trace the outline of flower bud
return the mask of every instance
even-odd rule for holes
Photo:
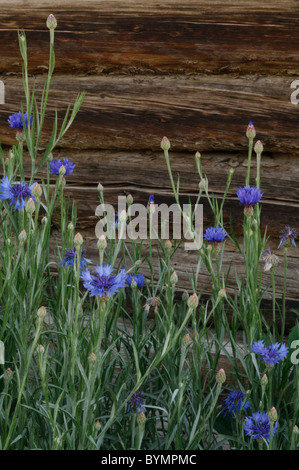
[[[60,165],[62,166],[59,168],[59,175],[64,176],[66,172],[66,169],[64,165]]]
[[[185,349],[186,348],[191,344],[191,340],[190,333],[189,335],[188,333],[184,335],[182,339],[182,345]]]
[[[29,198],[26,204],[25,211],[30,215],[32,215],[34,213],[35,209],[35,204],[32,198]]]
[[[16,134],[16,140],[20,143],[21,143],[25,142],[26,138],[24,131],[18,131]]]
[[[27,234],[25,230],[22,230],[21,233],[20,232],[18,239],[19,237],[19,242],[22,244],[26,242],[27,238]]]
[[[296,438],[297,437],[299,436],[299,430],[297,425],[296,424],[293,428],[293,432]]]
[[[176,284],[177,284],[178,280],[178,276],[175,270],[171,275],[170,278],[170,285],[173,286]]]
[[[246,133],[246,136],[249,140],[253,140],[255,138],[256,134],[256,133],[253,123],[250,121],[249,125],[248,125]]]
[[[220,299],[227,298],[226,294],[226,290],[227,289],[223,288],[218,292],[218,298]]]
[[[47,224],[48,220],[49,219],[45,216],[44,216],[41,221],[42,224],[45,225]]]
[[[195,160],[198,164],[199,163],[201,159],[201,155],[200,152],[197,151],[195,154]]]
[[[37,349],[37,353],[39,354],[43,354],[45,350],[43,346],[44,345],[39,344],[41,345],[38,345]]]
[[[172,248],[172,242],[170,240],[166,240],[165,243],[165,248],[167,252],[170,252]]]
[[[268,384],[268,378],[266,374],[264,374],[263,377],[262,377],[260,382],[262,387],[266,387]]]
[[[97,189],[99,193],[103,193],[104,188],[103,187],[101,183],[99,183],[97,187]]]
[[[6,382],[10,380],[12,373],[11,369],[9,368],[7,368],[4,372],[3,379],[4,377],[4,381],[6,381]]]
[[[129,208],[132,204],[133,204],[134,200],[132,195],[130,194],[128,194],[126,198],[126,201]]]
[[[199,189],[203,191],[206,189],[206,179],[204,178],[202,178],[199,183]]]
[[[98,240],[97,245],[98,248],[100,252],[104,252],[107,246],[107,243],[105,235],[101,235]]]
[[[72,232],[74,230],[74,226],[72,222],[69,222],[67,229],[68,227],[68,231]]]
[[[45,318],[47,314],[47,311],[45,307],[43,306],[39,308],[37,312],[37,316],[40,321],[43,321]]]
[[[54,30],[57,26],[57,21],[54,15],[52,14],[50,14],[47,19],[47,23],[46,21],[47,26],[50,30]]]
[[[198,297],[196,294],[197,293],[193,293],[189,298],[187,302],[188,307],[193,310],[195,310],[197,307],[199,302]]]
[[[32,193],[34,197],[39,199],[40,198],[42,194],[42,190],[41,186],[37,183],[33,186]]]
[[[98,419],[95,423],[95,428],[98,432],[101,428],[101,424],[99,420]]]
[[[88,361],[91,368],[95,363],[96,361],[96,355],[93,353],[91,353],[88,357]]]
[[[163,151],[168,151],[170,148],[170,142],[167,137],[164,136],[161,142],[161,147]]]
[[[76,249],[78,249],[82,246],[83,242],[83,238],[81,234],[79,232],[75,235],[74,240],[74,245]]]
[[[220,385],[222,385],[226,380],[226,375],[224,369],[221,369],[217,372],[216,377],[216,382]]]
[[[278,418],[276,408],[274,407],[272,407],[268,414],[268,415],[270,422],[274,422],[277,421]]]
[[[261,155],[261,154],[263,151],[263,145],[261,141],[259,140],[255,143],[254,150],[256,154]]]
[[[182,300],[183,302],[187,302],[189,298],[189,295],[187,290],[184,290],[183,294],[182,295]]]

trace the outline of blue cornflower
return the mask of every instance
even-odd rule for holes
[[[244,430],[246,435],[252,437],[253,439],[257,439],[262,440],[264,437],[269,443],[270,439],[270,421],[268,416],[266,412],[256,412],[250,417],[245,417]],[[275,435],[278,425],[276,421],[273,426],[273,436]]]
[[[71,248],[71,249],[65,251],[65,258],[58,264],[66,266],[67,267],[74,264],[75,260],[77,260],[77,252],[75,248]],[[87,264],[91,262],[91,260],[86,259],[85,256],[85,249],[83,249],[81,255],[80,264],[80,268],[81,270],[85,268],[86,268]]]
[[[244,405],[243,405],[245,397],[245,393],[239,390],[233,390],[229,395],[224,401],[225,405],[222,410],[222,413],[225,415],[229,414],[233,417],[235,417],[236,413],[241,411],[241,409],[245,410],[251,406],[251,405],[250,401],[246,401]]]
[[[30,187],[24,182],[15,183],[11,184],[9,181],[8,177],[4,177],[0,186],[0,200],[10,200],[10,206],[14,206],[14,210],[21,210],[26,204],[26,199],[32,198],[34,201],[35,199],[32,193],[32,190],[36,183],[33,183]]]
[[[115,270],[109,265],[97,265],[92,275],[87,269],[81,272],[81,278],[83,282],[84,287],[89,291],[89,296],[98,296],[102,297],[107,298],[117,293],[121,287],[125,287],[126,277],[126,272],[123,268],[116,276],[111,273]]]
[[[261,340],[253,343],[251,351],[261,356],[260,359],[264,361],[267,365],[272,366],[282,360],[287,356],[289,349],[283,344],[279,343],[275,343],[267,347],[264,343],[264,340]]]
[[[141,274],[128,275],[126,281],[127,285],[131,285],[133,278],[136,283],[138,288],[140,288],[144,286],[145,277],[144,275],[140,273]]]
[[[240,187],[237,191],[236,193],[239,199],[241,204],[245,205],[247,207],[251,207],[257,203],[259,202],[263,195],[263,194],[259,188],[249,186],[245,186],[244,188]]]
[[[20,111],[9,116],[8,121],[10,127],[13,128],[20,130],[23,130],[23,127],[22,114]],[[28,118],[27,111],[23,116],[26,127],[28,127]],[[30,116],[30,125],[32,125],[32,122],[33,118],[34,117]]]
[[[64,160],[59,159],[55,160],[51,160],[49,163],[50,173],[52,174],[59,175],[60,169],[63,165],[65,169],[64,177],[65,176],[67,176],[72,173],[76,165],[66,158],[62,159]]]
[[[136,391],[129,400],[128,403],[128,412],[131,413],[135,412],[140,413],[144,413],[145,411],[145,405],[144,407],[145,401],[143,392],[139,391]],[[129,394],[131,393],[130,391]]]
[[[224,229],[219,226],[217,227],[211,227],[207,229],[204,235],[205,240],[206,240],[211,243],[222,243],[227,235]]]
[[[296,248],[296,245],[295,240],[297,236],[297,233],[295,229],[290,227],[291,226],[287,226],[281,231],[280,242],[278,248],[280,248],[283,246],[289,247],[291,245]]]

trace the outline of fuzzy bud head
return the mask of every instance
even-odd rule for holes
[[[7,368],[4,372],[4,373],[3,377],[5,381],[7,381],[11,378],[12,372],[10,368]]]
[[[107,246],[107,243],[105,235],[101,235],[98,240],[97,245],[100,252],[104,252]]]
[[[275,407],[272,407],[269,412],[268,415],[270,422],[274,422],[277,421],[278,418],[277,411]]]
[[[256,154],[261,155],[261,154],[263,151],[263,145],[261,141],[259,140],[255,143],[254,150]]]
[[[83,238],[81,234],[79,232],[75,235],[74,240],[74,245],[76,249],[78,249],[82,246],[83,242]]]
[[[25,208],[26,213],[29,213],[27,214],[32,215],[34,213],[35,209],[35,204],[32,198],[29,198],[27,202]]]
[[[39,199],[40,198],[42,194],[42,190],[41,186],[37,183],[33,186],[32,193],[34,197]]]
[[[226,380],[226,375],[224,369],[221,369],[217,372],[216,377],[216,382],[220,385],[222,385]]]
[[[43,321],[45,318],[47,314],[47,312],[46,307],[42,306],[38,309],[37,314],[37,316],[40,321]]]
[[[168,138],[164,136],[162,139],[161,143],[161,147],[163,151],[168,151],[170,148],[170,142]]]
[[[132,204],[133,204],[134,200],[132,195],[130,194],[128,194],[126,198],[126,201],[129,208]]]
[[[249,125],[248,125],[246,133],[246,136],[249,140],[253,140],[255,138],[256,134],[256,133],[253,123],[250,121]]]
[[[197,308],[199,301],[198,297],[196,293],[193,293],[188,299],[187,304],[190,309],[195,310]]]
[[[20,233],[18,239],[19,237],[19,242],[22,243],[22,244],[26,242],[27,238],[27,234],[25,230],[22,230]]]
[[[202,178],[199,183],[199,189],[203,191],[206,189],[206,179],[204,178]]]
[[[53,30],[57,27],[57,21],[54,15],[52,14],[50,14],[47,19],[47,22],[46,22],[48,29]]]

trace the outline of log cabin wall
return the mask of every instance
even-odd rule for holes
[[[171,159],[175,175],[179,172],[182,195],[196,197],[198,186],[194,157],[196,151],[201,151],[203,168],[209,179],[209,187],[219,198],[223,193],[229,168],[234,168],[235,172],[224,210],[224,223],[229,232],[229,219],[231,215],[238,237],[242,229],[242,211],[235,194],[236,189],[245,182],[247,150],[246,130],[248,122],[252,120],[265,150],[262,156],[263,228],[268,224],[269,245],[276,249],[280,230],[287,224],[299,228],[299,128],[298,123],[299,107],[291,103],[291,83],[299,77],[299,6],[297,1],[247,0],[218,1],[180,0],[149,1],[49,0],[0,0],[0,79],[5,83],[5,103],[0,110],[0,136],[5,152],[15,141],[15,132],[6,125],[9,114],[19,110],[19,104],[23,99],[20,52],[18,46],[17,29],[23,29],[27,36],[30,76],[36,78],[37,90],[41,90],[47,71],[49,40],[46,18],[50,12],[57,18],[58,26],[55,32],[56,65],[50,97],[49,117],[44,138],[45,144],[55,106],[61,118],[69,102],[73,102],[78,92],[87,91],[86,99],[73,125],[53,155],[72,158],[77,166],[73,174],[69,176],[66,192],[78,202],[78,227],[88,238],[87,245],[90,252],[95,251],[94,230],[96,222],[95,209],[98,203],[97,183],[101,182],[105,188],[107,202],[116,202],[118,196],[130,192],[136,202],[146,203],[149,195],[154,192],[156,203],[174,202],[160,144],[161,139],[165,134],[172,143]],[[299,252],[291,248],[288,278],[288,299],[297,305],[299,299],[298,286]],[[188,287],[188,275],[195,263],[195,254],[182,251],[177,254],[176,265],[182,289]],[[228,242],[225,257],[226,266],[231,261],[241,271],[241,262]],[[204,199],[204,225],[213,224],[211,214]],[[283,267],[278,268],[279,281],[278,294],[282,291]],[[209,281],[202,273],[202,285],[208,289]]]

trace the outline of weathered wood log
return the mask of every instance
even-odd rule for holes
[[[297,44],[299,35],[298,14],[298,3],[294,0],[260,2],[256,0],[243,1],[235,0],[229,2],[196,0],[181,2],[170,0],[161,2],[152,0],[145,2],[141,0],[109,1],[72,1],[71,6],[68,0],[44,1],[32,0],[28,2],[3,0],[1,4],[0,17],[0,39],[2,43],[0,73],[20,73],[20,57],[17,51],[16,29],[24,29],[28,37],[31,58],[29,66],[32,73],[39,73],[47,67],[48,37],[46,19],[50,11],[56,15],[58,22],[56,41],[57,58],[56,65],[58,72],[99,74],[115,72],[128,73],[144,72],[159,73],[181,72],[186,73],[276,73],[298,74],[299,54]]]
[[[164,77],[135,76],[131,77],[84,77],[56,76],[53,80],[50,92],[50,104],[43,144],[48,139],[55,107],[58,107],[60,122],[69,103],[73,102],[78,92],[86,91],[86,98],[75,122],[61,142],[62,147],[69,148],[137,150],[142,149],[160,150],[161,138],[165,135],[171,140],[173,150],[202,151],[237,151],[247,149],[248,143],[245,133],[249,120],[253,121],[257,131],[257,138],[262,140],[266,152],[299,153],[299,136],[297,130],[297,124],[299,108],[290,102],[291,81],[290,77],[274,77],[268,78],[246,76],[241,78],[217,76],[184,77],[180,76]],[[21,79],[2,77],[5,85],[5,96],[6,104],[1,106],[0,123],[1,142],[10,145],[15,142],[15,131],[7,126],[8,115],[20,109],[20,102],[25,100]],[[37,76],[36,84],[37,96],[40,96],[44,80]]]
[[[154,193],[157,204],[174,204],[174,199],[164,157],[162,151],[128,152],[99,151],[72,151],[71,155],[62,150],[55,153],[55,158],[69,156],[76,165],[74,172],[68,176],[65,192],[70,198],[76,200],[78,209],[78,227],[94,229],[98,219],[94,214],[99,202],[97,185],[100,181],[105,189],[105,201],[117,207],[118,197],[131,193],[135,202],[146,204],[150,193]],[[294,164],[295,157],[275,155],[262,157],[262,189],[264,193],[262,200],[262,226],[263,230],[267,227],[267,232],[273,244],[277,246],[280,232],[286,225],[299,226],[299,192],[298,188],[299,166]],[[231,217],[236,236],[242,235],[243,210],[235,193],[237,188],[244,185],[247,168],[247,152],[237,153],[202,153],[202,167],[209,180],[209,191],[214,193],[217,198],[221,199],[225,188],[229,167],[235,169],[235,171],[224,207],[224,223],[229,233]],[[194,203],[198,194],[199,175],[196,170],[194,154],[183,152],[171,152],[170,157],[175,179],[180,176],[180,190],[182,203],[188,203],[189,196]],[[204,226],[213,225],[213,215],[204,194],[201,201],[203,205]],[[28,155],[25,159],[25,173],[30,176],[30,163]],[[256,174],[254,159],[251,180],[253,185]],[[46,176],[47,165],[41,172],[41,176]]]

